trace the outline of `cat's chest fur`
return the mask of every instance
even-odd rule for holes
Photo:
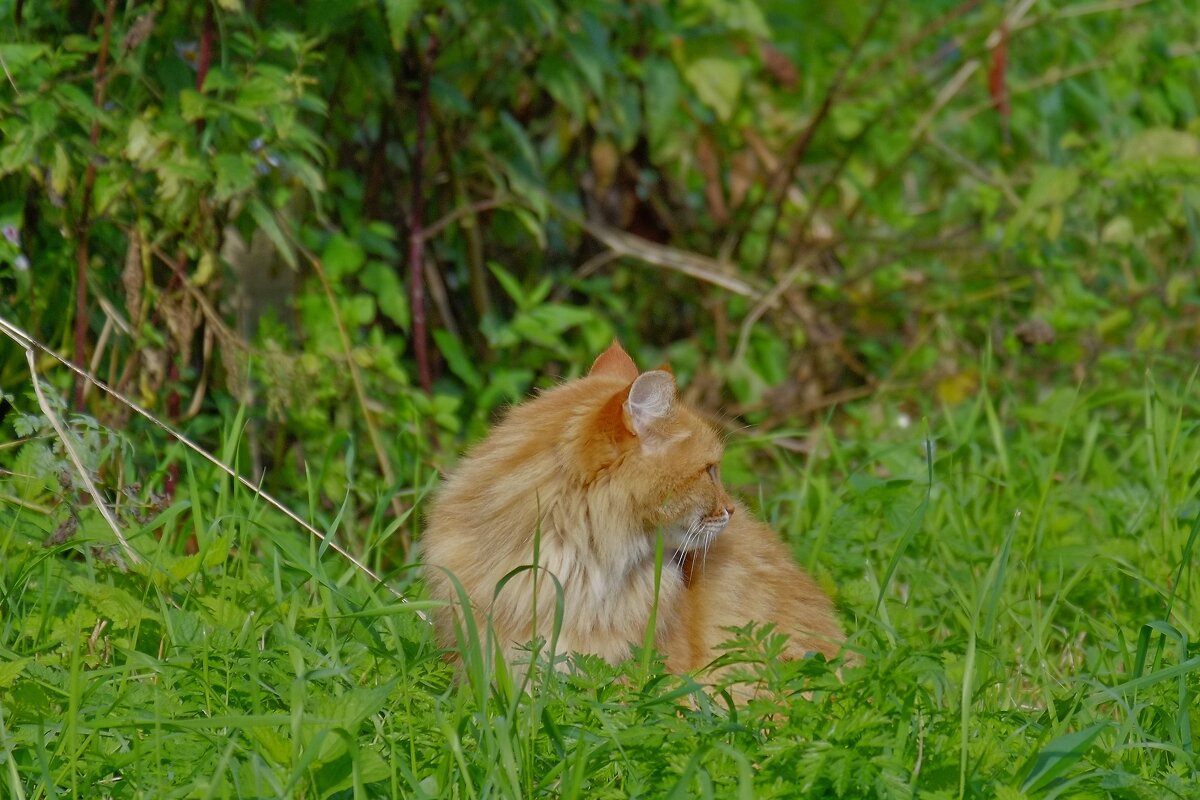
[[[671,621],[675,600],[683,585],[679,568],[668,558],[656,577],[654,538],[643,531],[617,531],[597,520],[605,518],[603,511],[586,502],[548,509],[539,543],[539,563],[544,571],[538,591],[539,633],[548,639],[553,617],[544,615],[548,605],[551,613],[557,600],[557,587],[561,585],[564,614],[557,644],[558,652],[589,652],[613,662],[629,657],[632,643],[642,642],[657,595],[657,626],[660,630]],[[549,578],[552,574],[557,580],[557,586]]]

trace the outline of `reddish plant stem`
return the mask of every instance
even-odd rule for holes
[[[206,77],[211,65],[216,28],[213,8],[214,4],[210,2],[206,4],[206,11],[201,33],[197,56],[197,70],[196,91],[202,91]]]
[[[96,149],[99,141],[100,127],[98,121],[93,121],[89,134],[90,152],[84,180],[79,219],[76,230],[76,303],[74,325],[74,362],[81,368],[87,368],[86,346],[89,321],[87,301],[88,295],[88,240],[91,221],[91,206],[96,175]],[[103,107],[112,22],[115,11],[116,0],[108,0],[105,11],[101,44],[93,77],[93,105],[98,109]],[[84,385],[80,376],[75,374],[73,389],[75,410],[84,410]]]
[[[420,386],[428,393],[432,388],[432,379],[428,347],[428,335],[425,311],[425,291],[422,259],[424,244],[423,215],[423,177],[429,109],[429,95],[430,75],[436,41],[432,36],[420,63],[420,86],[417,101],[417,115],[414,150],[412,156],[412,197],[410,206],[409,235],[410,307],[411,305],[413,342]]]
[[[1002,128],[1003,141],[1006,146],[1011,146],[1011,137],[1009,125],[1011,110],[1007,77],[1007,56],[1009,33],[1007,21],[1003,21],[998,28],[999,40],[991,52],[991,60],[988,73],[988,87],[993,106],[998,112]]]

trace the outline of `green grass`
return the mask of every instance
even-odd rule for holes
[[[724,472],[794,544],[797,556],[834,592],[863,664],[837,674],[823,661],[779,663],[770,631],[743,630],[728,658],[761,675],[765,691],[746,708],[638,658],[618,669],[584,657],[573,674],[538,671],[523,692],[506,676],[491,683],[478,630],[459,681],[432,642],[422,602],[403,603],[379,589],[248,491],[174,446],[152,453],[100,433],[96,452],[132,472],[149,456],[182,464],[177,499],[142,524],[123,499],[126,534],[150,564],[125,571],[112,561],[111,533],[86,505],[75,537],[50,549],[42,543],[64,519],[50,438],[34,430],[0,481],[0,755],[0,795],[8,797],[790,797],[1197,797],[1200,666],[1200,398],[1191,379],[1164,368],[1156,381],[1116,362],[1098,369],[1081,388],[1016,389],[995,382],[956,408],[933,408],[904,428],[897,410],[880,400],[857,405],[810,433],[811,455],[795,455],[762,436],[733,439]],[[352,454],[343,463],[312,466],[310,485],[289,498],[311,522],[344,544],[389,547],[398,525],[387,513],[319,503],[318,482],[331,465],[355,474]],[[410,568],[388,578],[417,601],[421,590]],[[235,459],[241,423],[229,423],[224,456]],[[423,492],[431,464],[425,462],[404,489]]]

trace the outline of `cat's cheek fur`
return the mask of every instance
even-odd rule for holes
[[[709,515],[695,514],[683,520],[663,526],[665,548],[678,552],[706,551],[716,537],[720,536],[727,526],[731,518],[731,514],[723,510],[718,514]]]

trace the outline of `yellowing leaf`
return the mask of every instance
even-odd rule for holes
[[[1127,245],[1132,242],[1134,234],[1133,222],[1128,218],[1123,216],[1117,216],[1107,222],[1101,230],[1101,242],[1120,245]]]
[[[978,377],[974,370],[967,370],[940,380],[936,387],[936,393],[939,400],[944,404],[950,406],[958,405],[973,395],[978,387]]]
[[[1189,133],[1168,128],[1153,128],[1140,132],[1127,140],[1123,148],[1121,157],[1123,162],[1141,166],[1154,166],[1165,161],[1189,161],[1200,158],[1200,138]]]
[[[197,264],[197,267],[192,277],[193,283],[197,286],[203,286],[209,282],[215,273],[215,257],[211,251],[205,251],[201,256]]]
[[[50,177],[51,188],[56,194],[61,196],[67,194],[70,176],[70,163],[66,151],[60,143],[56,143],[54,150],[54,159]]]
[[[683,71],[685,77],[703,103],[712,108],[720,120],[727,121],[732,115],[736,102],[741,90],[742,76],[739,66],[732,58],[706,55],[695,59],[686,64]]]
[[[129,124],[127,143],[124,151],[127,158],[137,163],[145,163],[155,156],[159,147],[159,143],[145,122],[140,119],[135,119]]]

